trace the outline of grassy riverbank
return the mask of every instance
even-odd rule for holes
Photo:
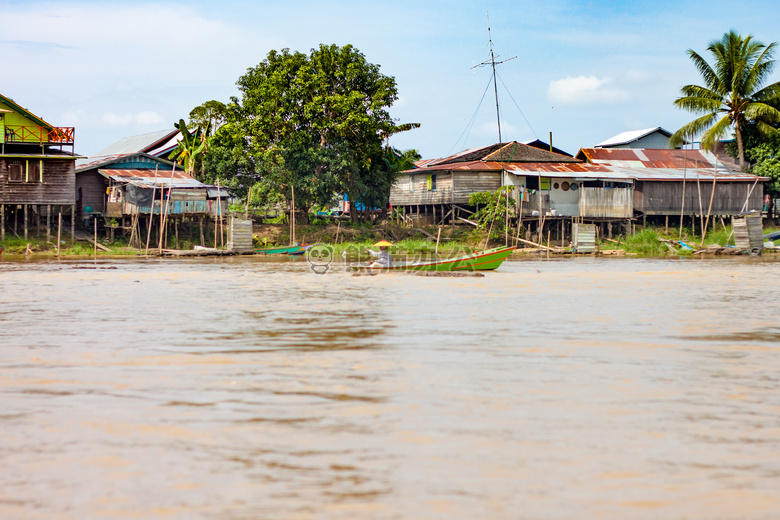
[[[296,231],[295,242],[326,243],[332,245],[336,256],[348,253],[362,252],[379,240],[388,240],[394,243],[393,254],[430,255],[438,251],[439,255],[452,256],[462,252],[505,245],[506,236],[494,232],[490,240],[486,242],[487,231],[469,226],[413,228],[409,228],[386,224],[377,226],[321,223],[316,225],[300,226]],[[611,239],[600,238],[599,250],[618,250],[627,254],[646,256],[689,255],[696,249],[714,245],[725,246],[734,244],[732,228],[719,226],[716,230],[709,232],[703,244],[700,235],[694,235],[690,228],[683,228],[682,233],[676,228],[652,227],[640,229],[633,235],[615,237]],[[31,237],[27,240],[16,237],[7,238],[1,245],[5,248],[5,254],[16,255],[57,256],[56,244],[43,238]],[[256,224],[253,231],[255,247],[287,245],[291,242],[288,225],[266,224]],[[129,247],[126,239],[119,238],[115,241],[99,240],[100,244],[109,250],[97,249],[97,256],[127,256],[145,254],[144,250]],[[68,238],[61,243],[59,256],[93,256],[95,247],[90,243],[82,241],[73,242]],[[570,251],[569,242],[561,243],[554,240],[549,244],[545,243],[541,245],[553,247],[558,253]],[[183,241],[178,244],[170,243],[166,248],[192,249],[194,244],[189,241]],[[528,252],[541,250],[520,242],[518,252]],[[764,233],[775,231],[776,227],[766,227]],[[514,246],[514,239],[509,236],[509,244]]]

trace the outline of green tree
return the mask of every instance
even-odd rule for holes
[[[213,133],[216,133],[219,128],[228,121],[229,114],[229,110],[228,106],[221,102],[215,100],[211,100],[200,105],[191,110],[189,114],[190,126],[205,128],[209,125]]]
[[[772,72],[775,62],[772,58],[776,42],[767,46],[750,36],[744,37],[732,30],[721,38],[710,43],[707,49],[714,57],[714,64],[710,65],[703,57],[690,48],[688,53],[702,77],[706,86],[688,85],[681,87],[682,96],[673,102],[678,108],[703,115],[680,128],[670,138],[670,146],[678,146],[700,134],[702,147],[709,149],[732,128],[736,139],[739,163],[743,166],[745,158],[743,140],[743,131],[748,122],[754,121],[759,132],[766,133],[772,130],[771,124],[780,121],[780,112],[777,108],[780,100],[780,81],[764,86]]]
[[[254,157],[257,175],[267,182],[277,185],[289,201],[294,189],[296,206],[301,208],[330,203],[334,193],[346,192],[351,201],[361,200],[365,205],[379,203],[378,193],[388,193],[393,174],[382,161],[382,136],[394,132],[395,126],[387,110],[398,97],[394,78],[380,74],[378,66],[367,62],[364,56],[352,46],[321,45],[308,55],[284,49],[280,52],[271,51],[263,62],[248,70],[237,82],[242,99],[232,98],[237,110],[236,124],[245,137],[245,150]],[[386,197],[380,208],[387,204]]]
[[[488,191],[471,193],[469,200],[469,205],[479,208],[473,217],[484,227],[494,225],[497,231],[504,231],[505,216],[509,208],[515,207],[516,201],[509,195],[515,188],[507,185],[500,188],[494,192]]]
[[[213,185],[219,182],[221,186],[229,187],[232,194],[238,197],[245,197],[251,187],[258,183],[260,179],[256,171],[255,158],[247,152],[244,135],[235,123],[228,121],[221,125],[217,131],[209,139],[208,151],[203,160],[203,172],[200,179]],[[268,193],[276,193],[271,189]]]
[[[757,145],[747,150],[747,155],[750,161],[754,163],[752,172],[758,176],[767,177],[771,180],[764,184],[764,192],[770,195],[770,199],[773,203],[775,198],[780,197],[780,130],[776,130],[769,134]],[[771,215],[773,208],[769,207]]]

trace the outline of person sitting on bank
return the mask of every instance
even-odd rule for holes
[[[366,251],[372,255],[376,259],[368,267],[391,267],[392,263],[391,256],[387,248],[392,246],[393,244],[385,240],[383,240],[374,244],[374,247],[379,247],[381,251],[377,252],[367,248]]]

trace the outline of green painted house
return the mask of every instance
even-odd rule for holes
[[[42,232],[44,224],[49,231],[53,214],[62,213],[73,226],[75,204],[75,161],[78,157],[74,152],[74,127],[58,127],[50,124],[9,98],[0,94],[0,240],[4,240],[7,231],[26,238],[30,231]]]

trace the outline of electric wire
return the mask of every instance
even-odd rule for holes
[[[492,75],[491,75],[484,90],[481,98],[472,116],[463,131],[447,154],[446,156],[449,156],[458,149],[459,144],[463,139],[463,145],[464,147],[477,116],[489,88],[493,79]]]
[[[532,132],[536,139],[540,139],[537,134],[526,117],[524,113],[517,103],[506,85],[500,75],[497,75],[498,79],[501,81],[502,85],[525,121],[529,128]]]

